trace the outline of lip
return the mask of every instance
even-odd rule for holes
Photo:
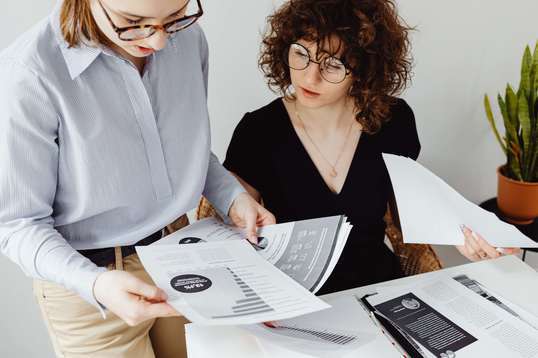
[[[137,50],[145,55],[149,55],[155,52],[155,50],[154,49],[140,46],[136,46]]]
[[[301,90],[303,95],[308,98],[316,98],[316,97],[320,96],[320,93],[315,92],[302,87],[300,87]]]

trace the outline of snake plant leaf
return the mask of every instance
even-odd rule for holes
[[[535,46],[534,51],[532,57],[532,63],[530,73],[530,94],[529,99],[531,120],[536,117],[536,113],[535,106],[531,104],[536,103],[538,88],[538,41]]]
[[[521,162],[520,158],[521,154],[520,148],[513,142],[512,142],[508,145],[510,145],[510,151],[513,155],[509,157],[508,164],[510,172],[509,174],[508,172],[508,176],[518,180],[523,180],[523,178],[521,174]]]
[[[491,105],[488,97],[487,94],[484,97],[484,104],[487,117],[490,125],[494,133],[496,138],[500,145],[504,153],[506,154],[506,146],[501,138],[496,126],[493,114],[491,109]],[[506,113],[506,108],[505,111]],[[504,113],[503,116],[504,118]]]
[[[528,102],[525,96],[521,95],[519,99],[518,110],[519,123],[521,128],[521,135],[523,143],[522,150],[523,158],[527,158],[530,154],[531,133],[531,129],[529,109]]]
[[[517,140],[518,136],[517,130],[518,126],[518,117],[517,113],[518,109],[517,110],[518,102],[517,97],[512,88],[508,83],[506,90],[506,107],[508,115],[504,122],[506,131],[506,135],[509,141]]]
[[[521,67],[521,74],[520,86],[518,92],[518,98],[519,96],[519,92],[525,93],[525,96],[529,97],[531,92],[530,84],[530,75],[532,63],[532,55],[529,46],[526,46],[522,60]]]

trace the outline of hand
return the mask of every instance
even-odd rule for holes
[[[246,229],[247,237],[252,243],[257,243],[257,226],[262,226],[276,223],[275,217],[267,210],[257,202],[247,193],[241,193],[233,202],[228,214],[233,223],[237,226]]]
[[[465,226],[462,226],[462,231],[465,237],[464,245],[455,246],[461,254],[472,261],[477,261],[499,257],[504,254],[517,254],[521,250],[517,248],[506,248],[498,249],[492,246],[480,235],[474,232]]]
[[[115,270],[104,272],[98,276],[95,282],[93,291],[96,300],[124,321],[130,326],[134,326],[149,319],[160,317],[179,316],[178,312],[173,309],[166,301],[167,297],[166,293],[161,289],[146,283],[129,272]]]

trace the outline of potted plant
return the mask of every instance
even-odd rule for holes
[[[498,192],[497,201],[499,209],[507,220],[515,224],[530,224],[538,215],[538,41],[532,54],[528,45],[522,58],[520,86],[516,93],[509,83],[506,88],[504,98],[499,94],[497,98],[505,129],[504,138],[500,135],[497,129],[488,96],[485,95],[484,102],[487,118],[499,143],[507,158],[506,164],[498,168]]]

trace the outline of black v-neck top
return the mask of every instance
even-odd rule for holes
[[[376,134],[362,133],[343,186],[339,194],[333,193],[326,184],[299,138],[283,103],[280,98],[257,110],[246,114],[235,129],[224,164],[227,169],[235,173],[259,192],[266,208],[275,215],[277,223],[336,215],[346,215],[353,227],[343,252],[332,274],[318,293],[323,294],[393,279],[401,276],[398,260],[384,243],[385,224],[383,219],[392,190],[389,175],[380,153],[391,153],[417,159],[420,148],[413,112],[404,100],[398,98],[391,108],[390,118]]]

